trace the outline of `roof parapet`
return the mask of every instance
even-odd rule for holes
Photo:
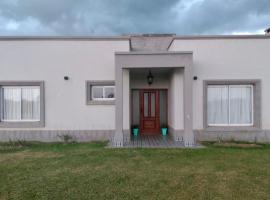
[[[174,38],[175,34],[144,34],[140,35],[134,35],[130,36],[131,51],[167,51],[170,46]]]
[[[187,35],[165,34],[141,34],[115,36],[0,36],[0,41],[17,40],[90,40],[88,41],[97,40],[103,41],[112,40],[130,40],[133,38],[149,40],[154,39],[158,39],[162,40],[163,38],[167,38],[186,40],[199,39],[197,40],[206,39],[270,39],[270,28],[269,28],[265,30],[266,34],[248,35]]]

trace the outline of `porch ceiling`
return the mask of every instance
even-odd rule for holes
[[[150,68],[142,68],[136,69],[132,68],[131,70],[130,68],[130,74],[135,75],[143,75],[148,74],[148,72]],[[150,70],[152,71],[150,72],[157,74],[168,74],[172,72],[173,68],[155,68]]]

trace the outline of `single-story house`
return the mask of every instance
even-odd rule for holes
[[[104,140],[110,140],[114,146],[123,146],[124,142],[130,140],[132,133],[132,127],[138,127],[140,135],[154,136],[161,134],[160,127],[167,127],[169,136],[176,141],[183,141],[186,146],[193,146],[196,141],[211,140],[238,140],[270,142],[270,35],[188,36],[179,36],[172,34],[144,34],[112,37],[0,37],[0,141],[19,140],[34,140],[48,142],[59,141],[58,135],[70,134],[79,141]]]

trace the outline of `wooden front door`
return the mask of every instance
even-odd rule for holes
[[[140,90],[140,131],[142,135],[155,135],[159,134],[160,130],[159,110],[159,91],[157,90]]]

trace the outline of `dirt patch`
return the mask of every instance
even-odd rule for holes
[[[227,142],[218,142],[220,143],[215,143],[212,145],[216,146],[223,147],[232,147],[247,148],[262,148],[262,145],[253,143],[243,143]]]

